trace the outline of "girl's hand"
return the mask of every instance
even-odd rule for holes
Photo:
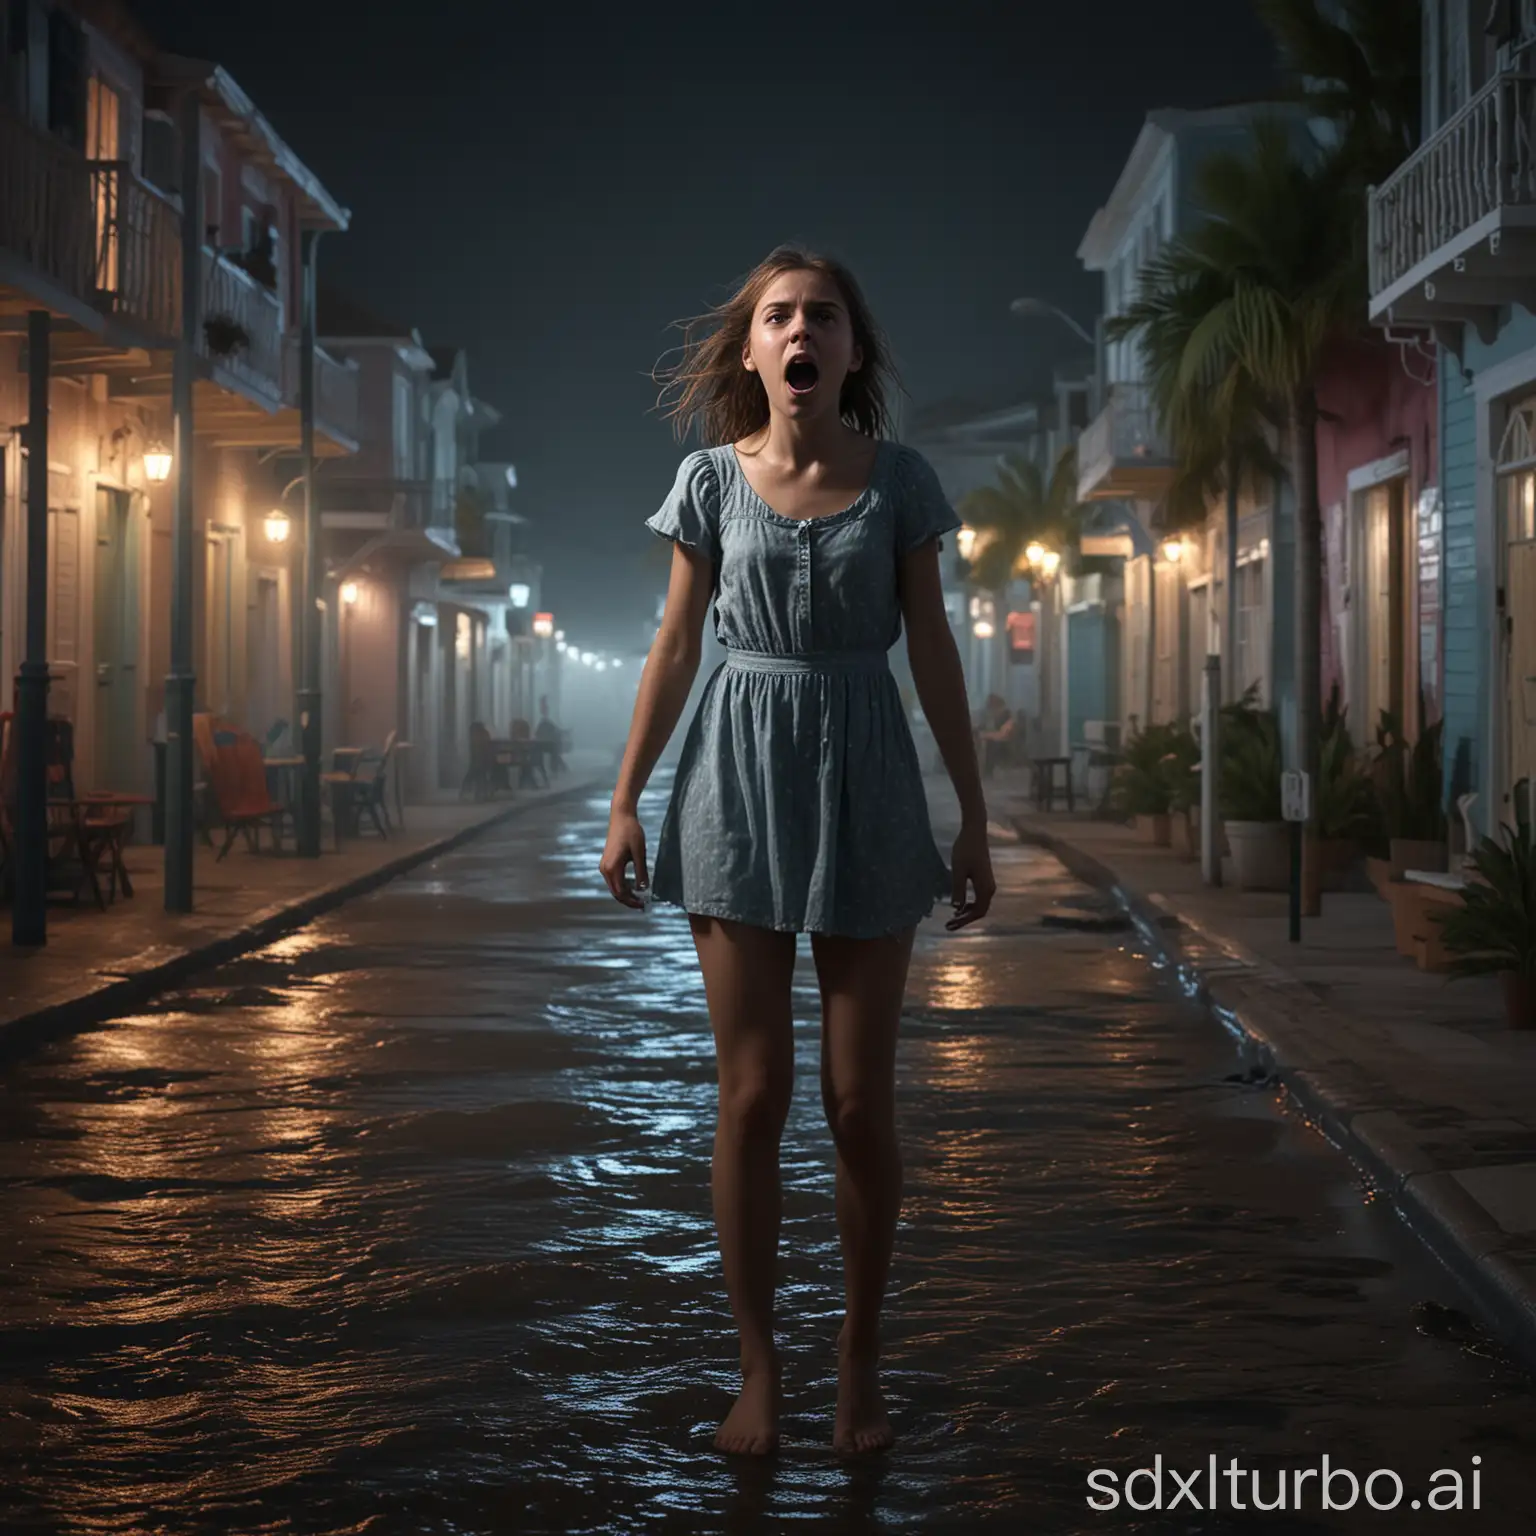
[[[645,903],[624,879],[626,866],[633,862],[637,876],[636,886],[649,887],[646,861],[645,836],[637,815],[615,811],[611,813],[607,839],[599,867],[606,884],[616,900],[629,907],[644,910]]]
[[[989,909],[996,887],[991,867],[986,825],[964,827],[954,842],[951,861],[955,914],[945,925],[948,930],[955,931],[983,918]],[[975,899],[968,904],[965,899],[967,882],[975,890]]]

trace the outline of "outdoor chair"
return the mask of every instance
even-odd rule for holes
[[[392,730],[386,738],[383,748],[367,750],[357,758],[346,799],[346,812],[349,835],[359,835],[365,813],[382,839],[388,839],[391,829],[387,798],[388,780],[398,733]]]
[[[105,873],[110,894],[115,897],[120,883],[128,889],[120,851],[132,820],[115,808],[91,804],[75,797],[72,773],[73,723],[52,717],[45,723],[47,764],[46,853],[47,886],[54,892],[65,891],[77,904],[88,886],[98,909],[105,910],[108,897],[101,885]],[[14,887],[19,763],[19,733],[12,714],[0,716],[0,843],[0,873],[8,895]]]
[[[358,835],[365,812],[382,839],[388,838],[391,828],[387,795],[389,774],[393,761],[398,732],[391,729],[382,749],[338,749],[335,760],[339,760],[343,750],[351,766],[347,769],[336,768],[322,775],[322,783],[329,791],[332,803],[333,830],[338,850],[344,826],[348,835]]]
[[[224,859],[237,837],[243,835],[252,851],[260,851],[260,830],[263,825],[270,829],[274,853],[281,850],[281,825],[289,809],[270,795],[260,743],[247,733],[220,726],[210,726],[214,755],[207,772],[226,837],[216,855],[216,863]]]

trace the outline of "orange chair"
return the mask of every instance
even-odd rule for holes
[[[260,851],[260,828],[264,824],[270,828],[274,852],[281,849],[281,826],[288,809],[270,796],[260,743],[247,733],[218,731],[215,736],[214,757],[209,765],[209,777],[225,833],[224,843],[217,853],[216,862],[223,860],[237,836],[243,833],[253,851]]]

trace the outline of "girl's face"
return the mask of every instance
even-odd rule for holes
[[[743,356],[743,367],[760,375],[773,411],[792,418],[812,418],[826,413],[838,418],[844,379],[862,365],[862,352],[854,340],[850,312],[836,280],[817,270],[801,270],[781,274],[765,290],[756,307]]]

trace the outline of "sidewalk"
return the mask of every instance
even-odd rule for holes
[[[47,946],[36,951],[13,948],[9,942],[9,908],[0,906],[0,1059],[23,1051],[56,1034],[84,1027],[135,1007],[188,974],[260,946],[483,831],[535,807],[608,787],[615,772],[611,752],[579,749],[567,754],[568,771],[547,789],[525,789],[492,801],[405,806],[405,829],[386,840],[370,835],[345,841],[336,853],[328,840],[319,860],[301,859],[291,852],[253,854],[239,840],[222,863],[214,863],[214,850],[199,842],[195,847],[194,913],[174,916],[163,909],[163,849],[152,845],[131,845],[124,853],[135,894],[99,910],[88,898],[79,906],[49,903]]]
[[[1516,1351],[1536,1365],[1536,1035],[1509,1031],[1492,978],[1459,981],[1421,972],[1394,951],[1389,908],[1374,894],[1326,894],[1322,918],[1304,920],[1302,943],[1288,942],[1287,896],[1204,888],[1198,866],[1136,840],[1129,828],[1067,813],[1037,813],[1029,803],[1021,774],[990,780],[987,795],[993,817],[1054,853],[1080,879],[1114,893],[1153,955],[1164,960],[1247,1041],[1304,1112],[1364,1168],[1422,1239],[1463,1279]]]

